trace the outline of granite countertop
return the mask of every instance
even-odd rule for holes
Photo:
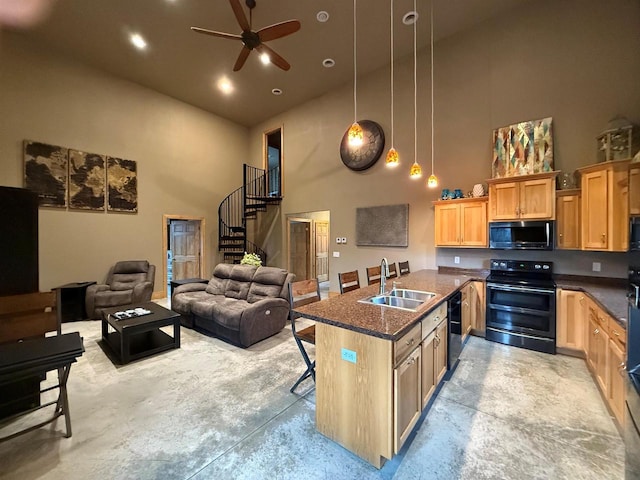
[[[627,288],[622,286],[608,285],[606,283],[598,282],[597,276],[592,279],[573,279],[557,278],[556,283],[558,288],[573,290],[583,291],[588,294],[610,315],[626,330],[628,313]]]
[[[408,311],[371,304],[359,303],[358,300],[377,294],[379,290],[379,285],[366,286],[356,290],[297,308],[294,312],[310,319],[377,337],[394,340],[399,338],[443,301],[453,294],[469,281],[474,280],[484,280],[485,275],[480,273],[460,274],[442,274],[435,270],[422,270],[395,279],[400,288],[426,291],[436,293],[436,297],[422,306],[417,312]],[[391,288],[394,279],[390,279],[387,283],[387,291]]]

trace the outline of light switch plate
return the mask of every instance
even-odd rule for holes
[[[596,272],[600,272],[601,270],[601,263],[599,262],[593,262],[592,265],[592,271]]]
[[[336,244],[341,244],[342,242],[341,237],[336,237],[336,241],[335,239]]]
[[[333,253],[333,257],[336,258],[340,257],[340,252],[338,251],[334,251]]]
[[[344,348],[341,348],[341,357],[342,359],[351,363],[356,364],[357,362],[357,354],[355,351]]]
[[[342,244],[346,244],[347,242],[347,238],[345,237],[341,237],[341,242]]]
[[[454,256],[454,264],[459,264],[460,262],[460,257],[458,256]]]

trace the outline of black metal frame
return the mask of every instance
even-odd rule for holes
[[[290,392],[293,393],[300,383],[311,376],[315,384],[315,370],[316,362],[314,359],[312,362],[302,342],[310,342],[305,338],[298,336],[296,329],[296,318],[300,318],[300,315],[295,314],[293,308],[321,300],[319,282],[315,278],[316,288],[316,296],[298,302],[294,301],[291,285],[289,285],[290,315],[291,326],[294,339],[306,364],[306,369],[290,389]]]

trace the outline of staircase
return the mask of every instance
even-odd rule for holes
[[[245,253],[256,253],[262,260],[263,265],[267,264],[266,252],[247,239],[247,220],[256,218],[259,212],[265,212],[269,204],[279,204],[281,200],[279,184],[279,168],[275,168],[268,171],[243,164],[243,185],[227,196],[221,203],[218,210],[219,224],[219,235],[218,248],[223,254],[223,260],[227,263],[239,263]]]

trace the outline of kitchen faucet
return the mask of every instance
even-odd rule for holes
[[[386,283],[386,279],[389,274],[389,270],[388,261],[384,256],[381,261],[380,270],[381,268],[380,287],[380,295],[383,295],[385,293]]]

